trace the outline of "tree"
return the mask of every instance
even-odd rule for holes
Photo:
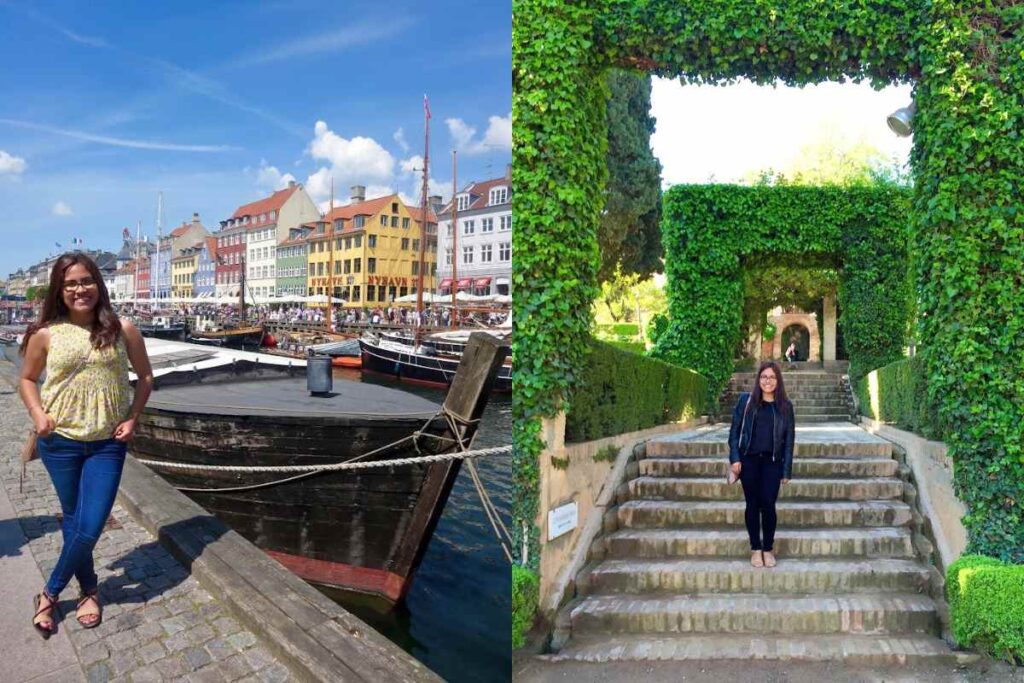
[[[626,71],[612,70],[606,75],[611,94],[607,106],[608,128],[608,149],[606,159],[609,175],[606,191],[606,205],[599,224],[598,241],[601,253],[601,265],[597,276],[602,283],[612,277],[618,265],[624,273],[637,273],[643,280],[655,272],[661,272],[660,216],[661,212],[660,163],[650,148],[650,137],[654,130],[655,120],[650,114],[651,83],[648,76]]]
[[[636,306],[636,297],[634,290],[639,281],[639,274],[624,274],[620,267],[616,267],[609,278],[602,282],[598,301],[604,305],[609,315],[614,322],[632,322],[635,314]]]

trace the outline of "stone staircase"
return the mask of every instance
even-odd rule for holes
[[[741,485],[725,485],[728,427],[720,425],[651,440],[627,469],[627,480],[617,491],[617,505],[606,514],[603,533],[592,545],[588,563],[576,578],[576,596],[558,615],[549,659],[587,661],[646,660],[779,660],[838,661],[852,665],[904,664],[909,662],[954,663],[957,657],[940,637],[945,607],[931,598],[941,592],[941,575],[918,558],[918,547],[927,552],[927,541],[916,532],[921,520],[904,499],[913,500],[912,487],[906,487],[889,443],[848,422],[797,426],[792,482],[783,489],[777,508],[779,519],[775,548],[779,561],[774,569],[750,567]]]
[[[783,368],[783,378],[787,394],[794,404],[798,424],[846,421],[856,418],[853,397],[847,376],[838,371],[814,370],[804,370],[788,372]],[[731,420],[732,411],[741,393],[753,391],[755,372],[745,372],[732,375],[720,398],[718,420],[727,423]]]

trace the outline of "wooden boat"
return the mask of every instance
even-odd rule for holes
[[[202,373],[177,372],[158,378],[158,386],[137,425],[132,454],[145,460],[179,464],[260,466],[338,463],[381,448],[366,460],[375,462],[445,451],[445,442],[421,436],[417,448],[401,440],[418,430],[450,437],[449,424],[437,415],[440,407],[431,401],[387,387],[336,380],[330,396],[310,396],[306,390],[304,368],[259,363],[259,379],[247,379],[248,371],[235,378],[237,362]],[[313,583],[400,600],[408,588],[456,478],[462,460],[310,474],[235,472],[174,469],[157,464],[150,466],[173,485],[301,577]],[[444,403],[446,409],[471,421],[459,430],[470,440],[508,348],[482,336],[473,340]]]
[[[227,327],[220,329],[211,329],[193,334],[188,340],[193,343],[234,348],[258,348],[262,342],[264,334],[263,326],[254,326],[248,325],[237,327]]]
[[[395,378],[401,381],[440,388],[449,387],[459,365],[461,356],[453,356],[436,353],[428,342],[418,346],[381,339],[376,341],[368,336],[359,340],[362,353],[362,367],[364,371]],[[504,362],[495,381],[494,391],[505,393],[512,392],[512,367],[510,362]],[[481,335],[496,340],[492,335]]]
[[[169,317],[155,316],[150,321],[140,320],[134,323],[144,337],[151,337],[175,340],[184,340],[188,334],[188,328],[185,322],[178,320],[173,320]]]

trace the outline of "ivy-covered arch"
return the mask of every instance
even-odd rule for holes
[[[742,76],[766,85],[780,79],[790,85],[865,79],[876,85],[913,81],[918,111],[911,160],[915,183],[910,225],[921,347],[931,394],[943,420],[956,426],[948,441],[955,464],[955,484],[970,513],[965,519],[971,550],[1024,561],[1024,211],[1020,210],[1024,157],[1019,131],[1024,130],[1024,4],[1005,0],[513,0],[513,182],[517,185],[514,271],[517,369],[514,405],[514,524],[533,565],[539,549],[536,526],[540,418],[557,413],[574,385],[586,345],[598,258],[595,234],[606,176],[605,90],[601,73],[609,67],[634,68],[692,83],[722,83]]]
[[[750,259],[797,267],[831,267],[840,271],[838,296],[842,314],[840,321],[851,362],[851,375],[858,376],[902,357],[912,306],[907,244],[910,192],[899,187],[747,187],[731,185],[676,185],[665,193],[662,227],[671,325],[659,338],[655,354],[664,359],[696,370],[708,378],[712,395],[716,397],[733,370],[732,352],[741,335],[744,288],[741,270]]]

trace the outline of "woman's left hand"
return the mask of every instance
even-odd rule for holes
[[[789,483],[790,479],[784,478],[780,482],[784,485]]]
[[[136,418],[130,418],[118,424],[114,431],[113,438],[118,441],[125,442],[129,441],[134,435],[134,430],[136,422]]]

